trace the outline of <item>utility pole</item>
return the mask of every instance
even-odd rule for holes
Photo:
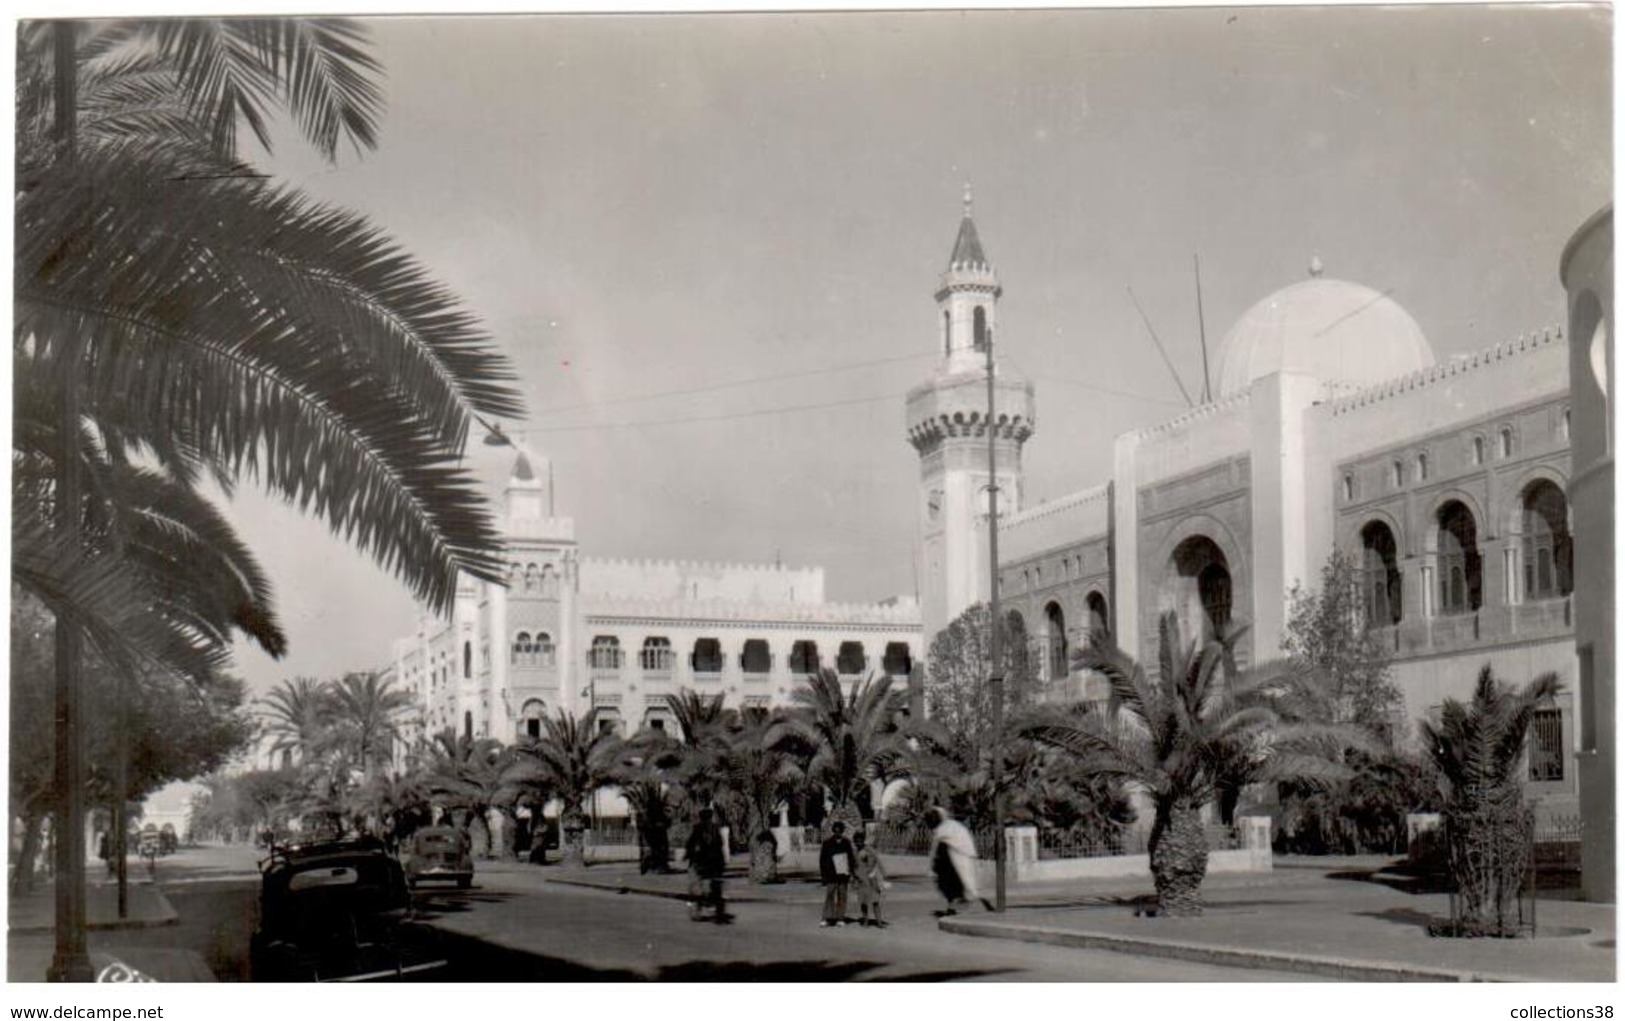
[[[998,535],[998,490],[996,470],[996,404],[993,347],[993,330],[986,332],[986,364],[988,399],[986,426],[988,440],[989,506],[990,664],[989,686],[992,708],[991,780],[993,787],[995,830],[994,852],[995,872],[995,910],[1002,913],[1006,906],[1006,854],[1004,829],[1003,761],[1004,689],[997,539]]]

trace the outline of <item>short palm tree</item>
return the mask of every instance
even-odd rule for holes
[[[1541,674],[1520,691],[1497,682],[1489,663],[1481,669],[1470,702],[1447,699],[1439,710],[1437,722],[1424,720],[1420,725],[1422,739],[1448,787],[1444,810],[1450,874],[1461,895],[1461,912],[1456,921],[1463,935],[1512,935],[1517,931],[1516,901],[1528,863],[1531,818],[1523,798],[1522,770],[1530,725],[1536,710],[1551,704],[1561,688],[1555,673]]]
[[[887,778],[908,748],[898,722],[906,707],[906,692],[893,689],[893,677],[886,675],[860,680],[846,693],[836,672],[824,667],[791,692],[792,709],[781,724],[787,733],[797,736],[814,751],[805,766],[807,774],[822,784],[830,801],[829,822],[842,821],[850,830],[862,825],[859,803],[874,780]]]
[[[540,737],[520,745],[521,753],[531,759],[537,767],[536,782],[550,790],[561,802],[562,851],[566,865],[584,865],[583,833],[587,825],[585,810],[588,801],[597,791],[611,782],[611,774],[620,739],[611,731],[599,728],[596,712],[591,710],[580,716],[572,716],[562,709],[556,715],[542,717],[543,732]]]
[[[443,807],[468,813],[470,830],[477,830],[483,843],[478,852],[490,856],[496,852],[489,822],[493,809],[511,822],[524,784],[524,775],[531,764],[522,759],[517,749],[487,737],[470,737],[448,728],[435,734],[429,746],[421,780],[434,802]]]
[[[608,778],[618,789],[630,808],[641,842],[640,871],[661,873],[669,870],[671,858],[669,833],[677,801],[671,784],[684,762],[684,745],[660,730],[646,729],[613,747],[613,754],[606,752]]]
[[[682,745],[682,757],[674,771],[674,777],[683,790],[690,809],[711,805],[719,790],[718,760],[728,747],[728,730],[731,714],[724,709],[724,694],[706,695],[684,688],[676,696],[668,696],[668,705]]]
[[[1155,812],[1147,843],[1160,913],[1172,915],[1201,914],[1200,889],[1209,859],[1202,814],[1224,784],[1243,784],[1283,778],[1325,782],[1347,774],[1340,760],[1341,742],[1353,737],[1337,726],[1284,722],[1270,703],[1282,690],[1279,672],[1264,668],[1233,676],[1224,668],[1242,631],[1234,629],[1204,642],[1184,643],[1176,615],[1166,614],[1159,623],[1159,674],[1153,679],[1130,657],[1110,644],[1081,650],[1074,664],[1103,674],[1111,688],[1111,713],[1088,712],[1083,706],[1038,711],[1019,727],[1021,734],[1074,755],[1086,774],[1119,778],[1145,791]]]
[[[730,794],[743,809],[743,826],[751,849],[750,880],[756,883],[778,882],[776,842],[771,831],[777,810],[792,794],[804,775],[800,763],[810,760],[817,750],[796,727],[787,726],[785,715],[748,707],[735,715],[727,729],[727,744],[718,757],[719,772]]]

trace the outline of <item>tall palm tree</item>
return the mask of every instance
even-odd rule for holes
[[[542,717],[543,734],[520,746],[522,753],[530,757],[538,768],[537,781],[553,792],[561,802],[561,826],[564,861],[569,865],[584,865],[583,831],[586,827],[585,809],[589,798],[610,782],[612,769],[620,740],[612,731],[599,729],[596,713],[591,710],[580,716],[572,716],[562,709],[555,715]]]
[[[279,756],[285,752],[296,761],[310,761],[323,745],[328,719],[330,688],[322,682],[309,676],[283,680],[260,700],[266,720],[265,733],[272,738],[272,753]]]
[[[607,779],[617,787],[630,808],[642,845],[640,872],[666,872],[671,862],[669,833],[677,800],[671,788],[685,761],[685,746],[660,730],[645,729],[615,746],[612,755],[608,755]]]
[[[1080,769],[1091,775],[1119,778],[1144,790],[1155,811],[1147,843],[1160,912],[1172,915],[1201,914],[1201,888],[1209,854],[1201,815],[1223,785],[1282,779],[1325,782],[1347,775],[1339,752],[1359,736],[1343,726],[1284,722],[1270,703],[1283,690],[1280,672],[1269,668],[1233,675],[1226,669],[1241,629],[1232,629],[1204,642],[1184,643],[1176,615],[1165,614],[1159,625],[1159,669],[1155,679],[1121,649],[1106,644],[1081,650],[1074,665],[1101,673],[1110,685],[1112,712],[1105,714],[1089,712],[1084,705],[1038,710],[1019,727],[1020,734],[1078,757]]]
[[[349,673],[329,688],[327,715],[334,747],[350,765],[369,776],[390,763],[395,741],[400,737],[400,714],[415,704],[411,693],[395,686],[372,672]]]
[[[823,785],[831,804],[829,822],[840,820],[853,830],[863,821],[858,806],[873,780],[887,778],[908,749],[898,720],[906,708],[906,692],[893,689],[893,678],[887,674],[855,682],[850,693],[843,692],[840,679],[833,669],[823,668],[791,692],[792,709],[784,721],[784,728],[816,749],[806,765],[806,772]]]
[[[1489,663],[1480,670],[1470,702],[1445,699],[1436,722],[1425,720],[1420,723],[1421,738],[1448,786],[1444,809],[1450,873],[1462,897],[1460,924],[1467,935],[1512,935],[1517,932],[1516,899],[1526,874],[1532,819],[1523,799],[1522,766],[1534,712],[1551,704],[1561,689],[1556,673],[1541,674],[1520,691],[1498,682]]]

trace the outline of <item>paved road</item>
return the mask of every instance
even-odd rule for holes
[[[726,926],[690,922],[681,901],[546,884],[543,873],[492,873],[483,874],[475,890],[418,893],[424,919],[445,935],[455,980],[680,981],[932,981],[955,980],[1032,981],[1302,981],[1299,976],[949,935],[937,930],[934,918],[917,910],[895,919],[890,929],[818,928],[816,910],[802,904],[751,903],[735,905],[736,923]]]
[[[750,981],[939,980],[1223,982],[1302,981],[1300,976],[950,935],[938,931],[928,901],[898,902],[890,929],[818,928],[815,886],[797,903],[736,903],[736,924],[723,926],[689,922],[685,904],[675,900],[573,887],[547,882],[556,870],[497,866],[480,872],[473,890],[420,888],[413,896],[421,919],[437,936],[450,968],[434,978],[447,981]],[[181,919],[180,925],[142,933],[142,939],[199,951],[222,981],[250,981],[247,947],[257,916],[257,883],[251,849],[184,852],[159,877]]]

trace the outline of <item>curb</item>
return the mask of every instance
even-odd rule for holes
[[[939,930],[955,934],[1158,957],[1246,969],[1286,971],[1356,981],[1400,982],[1450,982],[1549,981],[1542,979],[1487,975],[1464,971],[1420,967],[1384,962],[1226,947],[1035,926],[1019,926],[946,917],[938,922]]]
[[[154,891],[154,895],[162,904],[156,916],[134,918],[91,921],[87,919],[86,930],[100,932],[150,929],[178,924],[179,916],[166,897],[160,892]],[[21,935],[49,934],[55,931],[55,923],[53,919],[45,923],[7,926],[10,933]]]

